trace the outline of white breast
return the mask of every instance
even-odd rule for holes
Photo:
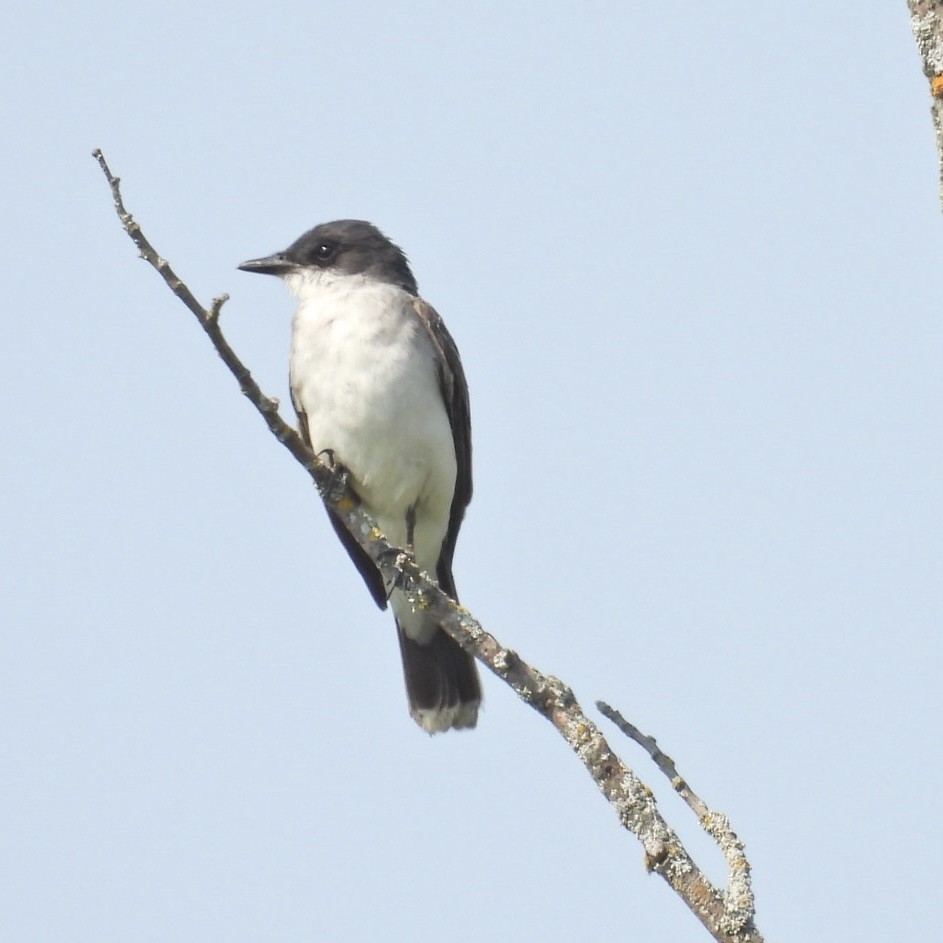
[[[290,369],[291,388],[296,404],[305,413],[314,451],[330,449],[352,475],[354,487],[393,544],[406,545],[406,513],[412,508],[416,519],[414,548],[419,565],[433,574],[447,528],[456,475],[456,462],[451,429],[440,390],[434,349],[411,305],[412,297],[401,289],[359,277],[307,272],[286,280],[301,302],[294,319]]]

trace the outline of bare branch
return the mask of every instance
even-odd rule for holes
[[[100,149],[92,152],[108,181],[121,224],[145,258],[195,316],[248,399],[259,412],[274,435],[310,474],[324,499],[379,568],[387,586],[397,585],[415,606],[428,610],[446,631],[517,693],[522,699],[551,722],[579,758],[607,800],[612,804],[622,825],[636,836],[644,848],[647,868],[666,879],[715,939],[724,943],[762,943],[762,937],[753,925],[752,895],[732,892],[743,887],[743,874],[749,891],[749,869],[745,858],[735,860],[743,873],[734,875],[731,857],[727,893],[721,892],[707,880],[658,811],[652,791],[616,756],[596,725],[586,716],[569,687],[557,678],[542,674],[489,634],[469,612],[445,594],[405,551],[391,546],[377,526],[358,505],[355,494],[306,445],[297,432],[280,418],[277,399],[266,397],[223,336],[218,323],[226,295],[215,298],[208,309],[204,308],[163,258],[158,255],[123,204],[119,179],[113,176]],[[734,836],[721,815],[724,828],[707,829],[724,849],[724,836]]]
[[[940,199],[943,206],[943,3],[938,0],[908,0],[912,29],[923,63],[923,71],[929,82],[932,99],[931,112],[936,142],[940,172]]]
[[[746,857],[743,844],[731,828],[727,817],[721,813],[712,811],[679,774],[673,760],[659,748],[655,739],[644,734],[622,716],[620,712],[601,701],[596,701],[597,709],[610,720],[628,737],[644,748],[655,764],[669,780],[672,786],[694,812],[703,828],[717,843],[727,863],[728,883],[725,893],[724,911],[731,927],[736,927],[741,920],[749,921],[754,913],[754,899],[751,880],[751,868]]]

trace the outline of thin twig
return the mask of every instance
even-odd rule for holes
[[[442,628],[515,691],[518,696],[550,721],[574,751],[618,815],[620,822],[643,844],[648,868],[664,877],[716,940],[726,943],[762,943],[762,937],[752,924],[752,913],[729,907],[730,900],[707,880],[658,811],[652,791],[613,752],[597,726],[586,716],[569,687],[557,678],[542,674],[489,634],[469,612],[445,594],[406,552],[391,546],[377,526],[359,506],[355,496],[307,446],[298,433],[278,416],[278,401],[264,394],[223,336],[219,326],[220,312],[228,296],[218,296],[206,310],[158,254],[123,205],[119,178],[113,176],[100,149],[92,152],[108,181],[121,224],[145,258],[197,318],[218,353],[275,436],[310,474],[322,495],[381,572],[386,585],[398,585],[414,605],[429,611]]]
[[[642,747],[695,814],[702,827],[717,843],[727,863],[728,881],[724,896],[724,908],[729,927],[743,926],[743,921],[752,920],[754,912],[754,897],[752,889],[751,870],[743,845],[731,828],[728,818],[721,813],[712,811],[679,774],[673,760],[659,748],[655,739],[645,734],[623,717],[621,713],[603,701],[596,701],[596,708],[618,727],[620,731]]]

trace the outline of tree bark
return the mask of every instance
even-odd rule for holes
[[[943,4],[938,0],[907,0],[911,18],[911,25],[923,63],[923,71],[928,80],[932,99],[931,112],[939,165],[939,197],[943,209]]]

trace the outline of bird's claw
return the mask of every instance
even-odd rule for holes
[[[377,557],[377,562],[383,578],[386,595],[388,601],[396,589],[403,589],[405,579],[402,568],[404,563],[410,563],[415,565],[415,557],[411,551],[399,548],[391,547],[380,552]],[[392,577],[388,578],[387,573],[392,573]]]
[[[348,469],[336,460],[334,451],[329,448],[317,453],[317,458],[329,469],[330,478],[323,490],[323,498],[330,503],[336,503],[347,494],[351,493],[349,482],[350,475]]]

